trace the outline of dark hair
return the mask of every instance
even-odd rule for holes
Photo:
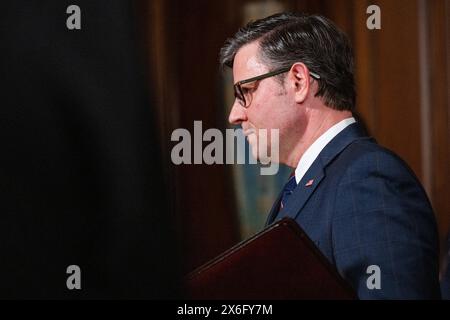
[[[281,13],[251,22],[237,32],[233,38],[228,39],[220,52],[220,62],[222,66],[233,67],[233,60],[239,49],[245,45],[258,40],[260,48],[260,60],[272,69],[288,67],[297,62],[303,62],[311,71],[320,75],[319,86],[316,96],[322,97],[325,104],[330,107],[339,110],[348,110],[353,111],[355,107],[355,88],[353,72],[353,53],[347,36],[328,19],[318,15],[310,15],[299,13]]]

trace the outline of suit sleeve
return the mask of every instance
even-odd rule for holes
[[[425,193],[417,179],[405,163],[394,155],[386,151],[365,152],[356,157],[348,168],[336,192],[336,211],[333,218],[332,229],[334,259],[339,272],[345,277],[356,290],[360,299],[433,299],[440,298],[438,277],[438,240],[436,223],[433,212]]]

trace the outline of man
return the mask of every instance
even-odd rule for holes
[[[446,256],[444,259],[445,263],[445,267],[443,268],[443,272],[441,282],[441,289],[442,299],[449,300],[450,300],[450,233],[447,238],[447,246],[446,244],[447,252]]]
[[[295,175],[289,181],[269,214],[268,224],[285,217],[295,219],[344,278],[351,284],[361,299],[420,299],[439,298],[437,229],[432,209],[421,184],[404,162],[391,152],[376,144],[375,140],[365,135],[360,125],[351,114],[355,109],[355,95],[353,71],[353,56],[347,37],[332,22],[321,16],[282,13],[250,23],[227,41],[221,52],[221,64],[233,68],[236,98],[229,116],[231,124],[241,124],[255,155],[260,154],[258,133],[262,130],[279,130],[279,161],[295,169]]]

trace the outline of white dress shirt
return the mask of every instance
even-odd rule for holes
[[[350,117],[341,121],[330,128],[317,139],[305,152],[302,156],[299,162],[295,171],[295,177],[297,184],[299,183],[307,171],[320,153],[331,140],[349,125],[357,121],[352,117]]]

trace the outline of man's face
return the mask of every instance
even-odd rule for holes
[[[298,120],[301,115],[300,108],[294,103],[293,92],[287,85],[280,84],[275,77],[270,77],[256,82],[242,84],[242,89],[248,91],[251,96],[251,103],[245,108],[236,98],[229,116],[229,122],[236,125],[241,124],[244,134],[246,135],[251,147],[253,156],[261,161],[267,161],[261,157],[270,153],[271,147],[271,130],[275,129],[279,130],[279,159],[271,159],[277,161],[284,162],[295,137],[299,137],[296,133],[300,128]],[[259,60],[258,55],[259,47],[257,43],[253,42],[242,47],[237,53],[234,60],[233,69],[233,73],[234,83],[264,74],[271,71]],[[267,139],[263,138],[267,133]]]

